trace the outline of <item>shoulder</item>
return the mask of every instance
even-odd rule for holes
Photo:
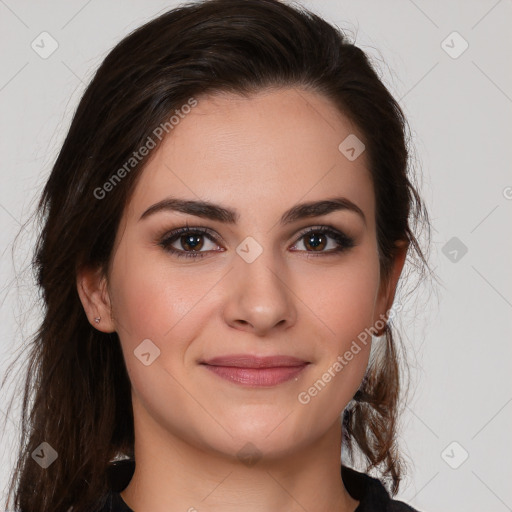
[[[360,503],[355,512],[421,512],[402,501],[392,499],[380,480],[342,464],[341,469],[341,475],[345,486],[350,495]],[[98,512],[133,512],[122,500],[119,493],[127,486],[133,474],[135,466],[135,460],[122,460],[112,464],[109,468],[110,491]]]
[[[364,473],[355,470],[347,466],[342,465],[341,471],[343,482],[347,490],[352,497],[361,502],[355,512],[421,512],[402,501],[392,499],[384,486],[380,480]]]
[[[107,474],[109,486],[109,490],[106,496],[103,497],[95,512],[133,512],[122,499],[120,492],[127,486],[133,475],[135,467],[135,461],[132,459],[124,459],[110,463],[107,469]]]
[[[97,512],[134,512],[123,500],[119,492],[110,490],[101,508],[98,509]]]

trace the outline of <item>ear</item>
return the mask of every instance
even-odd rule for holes
[[[377,306],[375,311],[374,326],[378,319],[387,319],[387,315],[393,304],[394,299],[398,282],[400,276],[405,262],[409,244],[409,242],[405,240],[400,240],[395,242],[395,254],[389,274],[387,279],[381,281],[377,302]],[[381,331],[378,335],[382,335]]]
[[[116,331],[115,326],[111,313],[111,302],[108,290],[106,277],[100,269],[87,267],[83,267],[77,271],[77,290],[84,309],[89,321],[93,327],[100,331],[108,333]],[[97,317],[101,318],[99,322],[94,322]]]

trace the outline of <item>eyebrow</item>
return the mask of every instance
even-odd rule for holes
[[[172,197],[168,197],[149,207],[141,216],[139,221],[161,211],[174,211],[229,224],[236,224],[239,219],[239,213],[235,210],[224,207],[207,201],[187,200]],[[312,202],[307,202],[296,205],[284,212],[279,221],[280,225],[286,225],[292,223],[301,219],[326,215],[333,212],[340,211],[350,211],[359,215],[366,225],[366,219],[364,214],[360,207],[348,199],[343,197],[335,197],[333,198]]]

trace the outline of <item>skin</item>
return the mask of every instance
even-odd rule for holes
[[[354,162],[347,159],[337,147],[350,134],[362,135],[325,97],[302,89],[286,88],[262,91],[247,98],[223,93],[198,98],[198,105],[177,125],[150,159],[123,214],[107,279],[91,269],[81,271],[77,280],[79,294],[91,324],[102,332],[118,332],[132,385],[136,468],[133,478],[121,496],[134,511],[277,511],[354,511],[359,503],[345,490],[340,473],[341,428],[340,415],[360,385],[368,363],[371,341],[306,405],[297,401],[299,393],[308,390],[366,328],[370,327],[390,309],[406,252],[406,245],[398,251],[389,280],[381,279],[376,238],[374,192],[365,151]],[[248,388],[226,381],[197,363],[200,359],[235,353],[262,355],[288,354],[311,362],[298,377],[270,388]],[[233,225],[172,211],[161,211],[139,221],[140,216],[150,206],[171,195],[182,199],[207,200],[238,211],[240,219]],[[186,224],[211,228],[219,242],[202,237],[204,258],[178,258],[157,244],[162,236]],[[322,200],[341,195],[358,205],[367,220],[352,211],[342,210],[280,226],[277,219],[296,203]],[[326,253],[338,245],[331,236],[318,254],[300,230],[328,225],[354,238],[354,246],[340,253]],[[254,237],[264,252],[249,264],[235,250],[247,236]],[[151,339],[161,354],[147,367],[133,353],[144,339]],[[260,459],[250,466],[236,455],[250,441]],[[178,238],[171,244],[176,250],[187,250]]]

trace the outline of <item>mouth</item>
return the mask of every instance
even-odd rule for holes
[[[310,362],[294,357],[281,355],[275,356],[259,357],[241,354],[217,357],[203,361],[199,363],[219,377],[239,385],[251,387],[271,387],[287,381],[301,374],[310,363]]]

